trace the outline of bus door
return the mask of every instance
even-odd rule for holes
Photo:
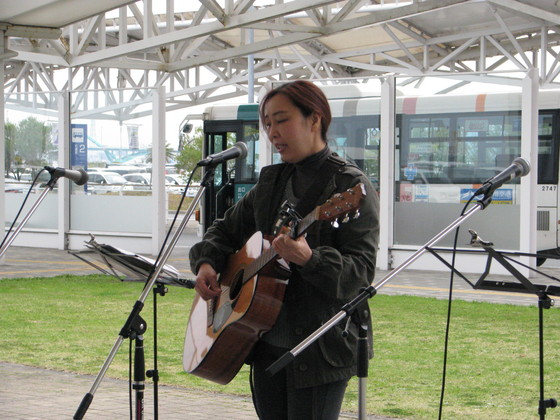
[[[558,221],[559,223],[558,206],[560,205],[558,189],[559,177],[558,173],[559,169],[558,158],[559,160],[559,151],[560,127],[558,123],[560,115],[559,110],[539,111],[538,136],[538,172],[537,199],[538,203],[537,216],[537,236],[538,250],[546,254],[557,252],[559,244],[558,231]]]
[[[254,121],[230,120],[232,121],[204,121],[204,157],[231,148],[238,140],[246,143],[248,150],[247,158],[227,161],[217,166],[213,182],[206,190],[202,201],[201,220],[204,232],[216,218],[222,218],[227,210],[236,202],[256,183],[258,176],[256,161],[258,156],[256,143],[258,139],[258,122]]]

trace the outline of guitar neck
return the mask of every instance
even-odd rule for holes
[[[365,194],[365,188],[362,183],[358,183],[353,187],[341,193],[336,193],[332,196],[323,204],[317,207],[310,213],[292,226],[290,233],[290,237],[295,239],[303,234],[318,220],[334,221],[343,215],[348,217],[348,213],[358,209],[360,201]],[[270,262],[278,256],[278,255],[271,246],[245,268],[243,282],[247,281],[255,275]]]
[[[298,223],[296,228],[293,232],[292,231],[290,236],[294,239],[295,239],[305,233],[310,227],[312,225],[318,220],[315,215],[315,212],[311,212]]]

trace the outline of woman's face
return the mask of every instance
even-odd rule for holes
[[[320,151],[326,146],[321,137],[321,120],[317,114],[313,114],[306,118],[299,109],[292,102],[286,95],[279,93],[269,99],[265,105],[264,112],[264,124],[269,140],[279,153],[283,162],[296,163],[315,153]]]

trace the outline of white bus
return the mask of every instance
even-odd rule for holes
[[[395,181],[393,246],[421,246],[458,216],[465,203],[481,183],[510,165],[514,158],[521,155],[521,93],[498,93],[493,94],[396,97]],[[277,157],[259,141],[258,104],[207,107],[204,120],[205,154],[217,153],[237,141],[245,141],[250,151],[245,161],[228,164],[218,168],[213,186],[206,196],[202,221],[206,227],[254,185],[263,165],[279,161]],[[538,251],[549,254],[558,252],[558,197],[560,122],[560,91],[542,91],[539,95],[538,152],[538,212],[537,217]],[[333,118],[328,135],[331,148],[340,155],[356,163],[374,183],[379,179],[380,123],[380,98],[375,96],[330,100]],[[519,179],[496,190],[491,203],[477,223],[478,234],[492,240],[498,249],[519,250]],[[439,243],[444,246],[452,245],[452,237]]]

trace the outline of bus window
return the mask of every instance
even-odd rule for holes
[[[258,179],[259,173],[259,158],[258,151],[259,131],[257,123],[246,123],[243,127],[243,137],[241,140],[247,145],[248,151],[244,164],[239,166],[236,170],[236,176],[238,180],[254,182]]]
[[[376,185],[379,178],[379,150],[380,140],[379,115],[371,115],[369,116],[353,116],[333,118],[327,136],[329,140],[329,147],[340,156],[353,163],[361,169],[372,182]]]
[[[554,127],[554,123],[558,119],[558,111],[552,112],[544,112],[539,115],[538,130],[538,184],[558,184],[558,142],[554,141],[558,127]]]

